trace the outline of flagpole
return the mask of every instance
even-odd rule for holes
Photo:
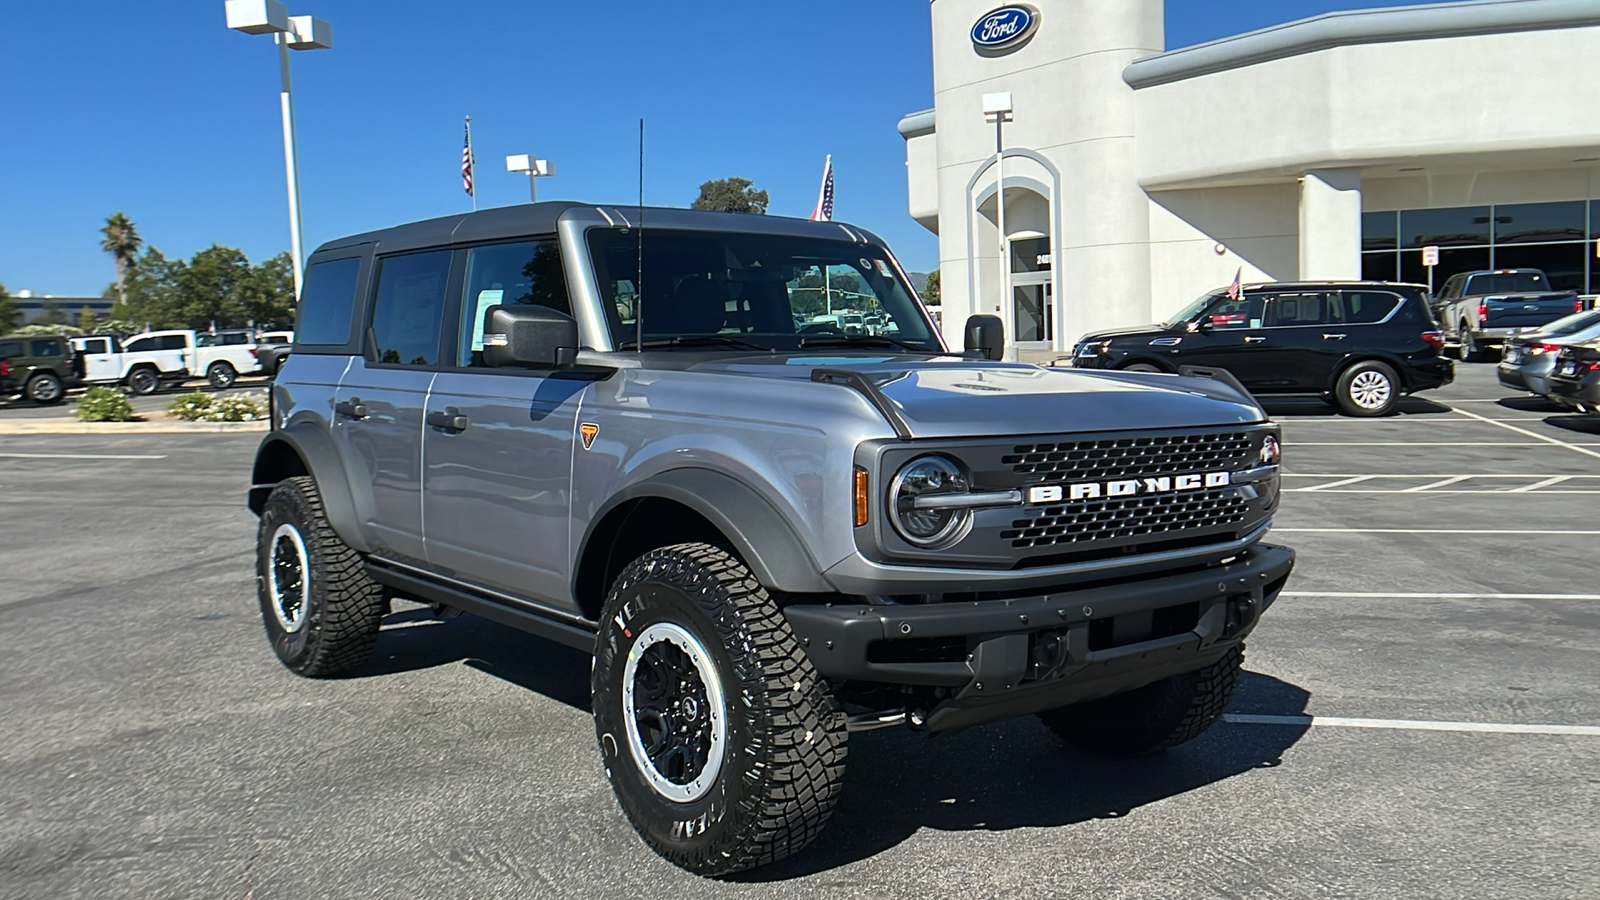
[[[473,188],[469,195],[471,199],[473,211],[476,211],[476,184],[475,161],[475,153],[472,146],[470,130],[470,124],[473,118],[469,115],[464,117],[465,121],[466,135],[466,140],[469,160],[473,171]]]

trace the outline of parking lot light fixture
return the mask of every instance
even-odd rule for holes
[[[300,295],[303,284],[303,261],[302,234],[289,59],[288,50],[332,49],[333,41],[331,25],[327,21],[311,16],[289,16],[285,5],[277,0],[225,0],[226,21],[230,29],[253,35],[272,34],[278,47],[281,80],[280,103],[282,122],[291,236],[291,248],[296,298]]]
[[[511,172],[526,173],[529,177],[530,189],[530,202],[537,202],[536,179],[540,177],[546,177],[554,174],[554,165],[551,161],[537,158],[531,154],[516,154],[506,156],[507,170]]]

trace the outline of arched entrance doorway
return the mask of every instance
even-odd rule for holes
[[[1008,150],[1005,154],[1004,208],[1002,212],[995,157],[980,165],[969,184],[969,282],[974,312],[998,314],[1004,323],[1008,342],[1014,350],[1058,350],[1064,317],[1058,305],[1064,301],[1056,260],[1054,237],[1058,232],[1059,177],[1048,161],[1028,150]],[[1004,245],[1000,240],[1002,221],[1005,233]]]

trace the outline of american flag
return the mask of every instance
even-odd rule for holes
[[[813,221],[831,221],[834,210],[834,179],[831,161],[831,154],[826,159],[822,183],[816,207],[809,218]]]
[[[1242,270],[1242,265],[1236,272],[1235,277],[1226,292],[1227,299],[1240,299],[1242,286],[1241,282]]]
[[[473,177],[473,157],[470,139],[470,121],[466,126],[466,130],[461,165],[461,174],[465,192],[471,196],[475,197]]]

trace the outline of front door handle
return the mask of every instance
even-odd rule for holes
[[[1338,340],[1346,338],[1348,336],[1343,333],[1325,333],[1321,336],[1326,340]]]
[[[1247,336],[1243,339],[1245,343],[1250,343],[1263,342],[1267,340],[1267,338],[1263,336]]]
[[[464,431],[470,423],[469,417],[461,414],[456,407],[451,406],[442,411],[429,412],[426,416],[426,422],[430,426],[451,431]]]
[[[335,406],[335,414],[358,420],[366,418],[369,414],[368,407],[356,397],[352,397],[348,400],[337,402]]]

